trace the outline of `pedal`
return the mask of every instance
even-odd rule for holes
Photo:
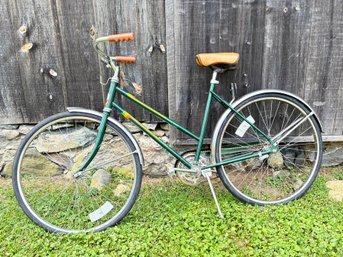
[[[167,171],[166,171],[169,177],[171,178],[175,178],[176,177],[176,173],[174,168],[167,168]]]

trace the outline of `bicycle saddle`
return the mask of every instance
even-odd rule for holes
[[[227,66],[235,65],[238,63],[239,59],[239,54],[234,52],[225,52],[221,53],[203,53],[196,55],[196,61],[197,65],[202,66],[208,67],[209,66],[216,66],[229,65]]]

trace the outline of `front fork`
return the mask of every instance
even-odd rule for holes
[[[93,148],[86,161],[82,163],[81,167],[77,169],[77,171],[72,175],[76,178],[82,175],[88,166],[92,161],[98,152],[99,150],[105,134],[107,120],[109,116],[112,109],[112,105],[115,95],[115,90],[119,82],[119,68],[120,67],[116,66],[114,75],[111,79],[110,89],[109,89],[106,100],[105,106],[103,110],[103,113],[102,117],[98,131],[94,147]]]

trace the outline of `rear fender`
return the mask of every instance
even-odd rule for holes
[[[279,94],[288,96],[295,99],[299,101],[307,107],[310,111],[314,113],[314,116],[320,127],[321,132],[323,133],[323,128],[321,123],[317,115],[311,106],[301,98],[293,94],[286,91],[280,90],[268,89],[264,89],[266,90],[260,90],[252,92],[240,98],[232,104],[232,108],[233,106],[234,108],[244,101],[253,96],[254,96],[267,93],[277,93]],[[214,162],[214,155],[216,140],[215,140],[218,136],[220,128],[220,126],[225,119],[230,113],[232,109],[227,109],[221,116],[216,125],[213,135],[211,145],[211,154],[212,162]]]

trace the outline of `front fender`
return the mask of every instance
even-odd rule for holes
[[[310,111],[314,113],[314,116],[320,127],[321,132],[323,132],[323,128],[321,123],[317,115],[311,106],[301,98],[296,95],[293,94],[286,91],[281,90],[267,89],[263,89],[265,90],[260,90],[249,93],[240,98],[232,104],[232,108],[233,106],[234,108],[241,103],[251,97],[256,95],[268,93],[276,93],[288,96],[293,98],[299,101],[307,107]],[[227,109],[221,116],[216,125],[213,135],[211,145],[211,154],[212,158],[214,158],[215,140],[217,137],[219,132],[220,126],[220,125],[231,111],[231,109]],[[213,162],[215,160],[213,159],[212,159]]]
[[[125,126],[124,126],[118,121],[113,118],[109,117],[108,116],[108,120],[113,123],[121,129],[132,141],[138,152],[139,159],[142,166],[144,165],[144,160],[142,152],[140,147],[137,141],[133,136],[128,130]],[[75,112],[86,113],[94,115],[99,117],[100,118],[102,117],[102,113],[96,111],[83,108],[75,107],[67,107],[68,112]]]

